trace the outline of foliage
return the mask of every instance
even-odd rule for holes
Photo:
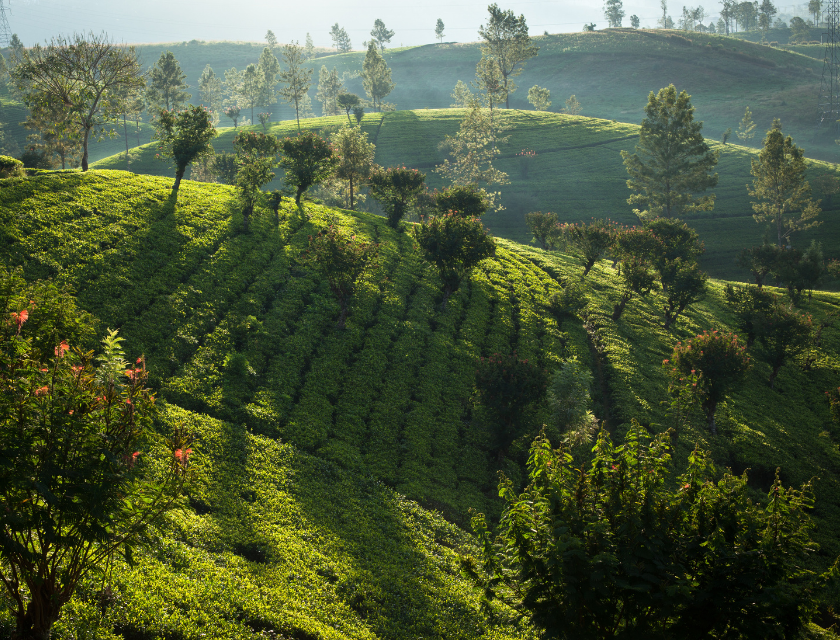
[[[259,101],[260,105],[267,108],[274,104],[276,97],[275,88],[277,84],[279,74],[281,69],[279,61],[272,51],[273,47],[264,47],[257,65],[257,69],[261,77],[260,96]]]
[[[212,165],[212,171],[217,180],[223,184],[231,185],[235,183],[236,177],[239,167],[235,154],[228,154],[226,151],[213,156]]]
[[[560,224],[559,230],[562,238],[567,247],[570,246],[584,268],[583,276],[586,276],[594,265],[615,243],[617,230],[610,220],[594,220],[590,223],[570,224]]]
[[[395,84],[391,78],[391,71],[375,44],[372,40],[368,45],[361,75],[364,89],[370,99],[374,109],[381,112],[383,105],[382,100],[394,90]]]
[[[749,270],[752,275],[754,282],[760,290],[763,287],[765,278],[771,273],[778,261],[781,250],[777,245],[766,243],[742,250],[738,257],[738,266],[743,268]]]
[[[479,34],[482,39],[482,55],[495,61],[502,77],[503,91],[506,102],[505,108],[509,108],[509,95],[515,91],[516,86],[512,79],[522,73],[524,64],[530,59],[536,56],[539,48],[533,45],[530,38],[526,21],[523,15],[516,17],[512,10],[504,11],[495,3],[488,6],[489,17],[486,25],[482,25],[479,29]]]
[[[338,114],[340,106],[338,101],[344,89],[336,67],[331,71],[323,64],[319,72],[319,81],[316,95],[316,99],[322,103],[322,111],[325,116]]]
[[[689,456],[687,469],[671,487],[671,458],[668,432],[651,439],[636,421],[619,447],[602,431],[587,469],[577,469],[567,448],[553,450],[546,436],[535,439],[528,462],[528,485],[519,494],[510,480],[503,478],[499,490],[506,503],[496,536],[491,535],[483,514],[473,518],[473,527],[483,550],[479,560],[464,558],[465,569],[483,586],[486,599],[505,599],[528,617],[546,637],[575,638],[648,637],[659,634],[684,638],[703,638],[724,633],[737,637],[793,637],[807,623],[810,612],[811,589],[822,583],[820,578],[800,567],[814,546],[810,538],[812,524],[807,514],[815,500],[809,483],[798,490],[782,486],[777,474],[765,504],[755,504],[746,476],[718,475],[709,454],[697,449]]]
[[[371,173],[369,179],[370,196],[377,200],[386,212],[389,226],[396,229],[407,212],[409,207],[417,195],[424,190],[426,175],[415,169],[407,169],[403,167],[393,167],[385,169],[378,169]]]
[[[335,175],[339,179],[347,181],[349,188],[349,208],[354,210],[356,205],[354,188],[356,189],[365,182],[370,175],[374,165],[375,144],[368,142],[367,134],[359,128],[345,125],[331,136],[331,141],[339,158],[339,162],[336,168]]]
[[[651,91],[645,110],[646,116],[641,125],[636,153],[620,152],[630,178],[626,183],[632,193],[627,203],[636,206],[634,212],[641,219],[661,217],[670,218],[697,211],[710,211],[714,205],[714,195],[694,196],[718,184],[718,175],[710,173],[718,162],[719,154],[710,150],[701,133],[703,123],[694,121],[694,108],[690,102],[690,97],[684,90],[678,95],[673,84],[655,94]]]
[[[572,115],[576,115],[580,114],[582,110],[582,105],[573,93],[565,102],[564,113]]]
[[[25,177],[25,172],[23,163],[18,159],[7,156],[0,156],[0,178],[21,177]]]
[[[328,142],[313,132],[305,132],[295,137],[287,137],[280,141],[280,146],[283,153],[280,164],[286,172],[285,177],[287,183],[296,189],[295,202],[299,208],[302,196],[308,188],[322,181],[334,173],[339,161],[334,149]]]
[[[611,28],[621,27],[623,18],[625,14],[622,0],[605,0],[604,9],[604,17],[608,22],[608,26]]]
[[[81,131],[82,145],[82,171],[88,170],[88,148],[91,135],[107,134],[107,126],[124,110],[120,100],[121,91],[142,87],[144,83],[137,55],[133,47],[118,47],[104,35],[78,33],[70,37],[55,37],[44,47],[36,45],[27,51],[25,57],[17,62],[12,72],[12,77],[19,92],[28,106],[47,105],[56,109],[60,103],[68,117]]]
[[[531,212],[525,215],[525,220],[529,230],[533,235],[533,239],[537,242],[543,250],[554,249],[557,240],[559,236],[557,214],[550,212],[538,212]]]
[[[271,181],[275,174],[272,170],[277,164],[276,157],[280,149],[281,143],[273,136],[251,131],[243,131],[238,133],[234,141],[234,145],[238,167],[235,183],[237,187],[246,227],[248,229],[255,205],[262,192],[261,187]]]
[[[352,45],[349,36],[344,28],[335,23],[331,28],[330,33],[333,43],[339,53],[349,53],[352,49]]]
[[[744,116],[739,124],[739,129],[737,133],[738,138],[744,143],[748,142],[754,137],[755,129],[757,125],[753,122],[752,115],[750,108],[746,107]]]
[[[667,291],[677,278],[680,266],[694,264],[704,252],[705,248],[696,231],[680,220],[662,218],[646,221],[642,229],[650,235],[651,242],[647,242],[640,246],[640,250],[646,253],[638,254],[650,260],[659,275],[663,290]]]
[[[330,225],[326,230],[322,230],[315,236],[309,238],[309,248],[300,258],[301,262],[317,270],[327,282],[340,307],[340,312],[337,325],[340,330],[344,328],[350,301],[356,291],[359,280],[374,268],[380,248],[379,244],[369,243],[357,240],[355,235],[348,237],[340,231],[336,225]]]
[[[310,88],[313,69],[303,67],[304,57],[303,47],[298,44],[291,43],[284,46],[282,56],[287,68],[279,73],[280,80],[285,86],[280,90],[280,94],[287,103],[294,104],[299,132],[300,130],[300,103]]]
[[[570,447],[587,444],[591,441],[598,424],[597,420],[591,412],[591,399],[590,390],[593,379],[592,373],[585,368],[575,357],[564,362],[551,378],[547,392],[548,403],[556,426],[565,434],[564,441]]]
[[[436,24],[435,31],[435,35],[439,42],[442,42],[443,37],[445,36],[444,31],[445,27],[442,19],[438,18]]]
[[[163,110],[169,111],[173,110],[180,111],[188,104],[191,96],[186,90],[188,86],[184,81],[187,75],[182,72],[180,65],[171,51],[165,51],[149,71],[149,81],[146,96],[151,111],[156,112]]]
[[[74,166],[78,165],[82,154],[81,142],[81,131],[68,112],[64,104],[53,101],[46,101],[31,104],[26,121],[22,123],[24,127],[38,131],[39,142],[35,147],[42,153],[51,164],[56,154],[61,162],[61,168],[65,169],[68,161]],[[123,105],[124,113],[132,107],[142,110],[130,96],[119,95],[120,101]]]
[[[771,309],[762,313],[754,315],[753,324],[758,340],[762,346],[766,357],[771,367],[771,373],[769,378],[770,388],[774,388],[776,378],[781,368],[789,358],[801,352],[809,342],[812,334],[813,324],[811,316],[801,314],[794,310],[791,305],[785,305],[777,300]]]
[[[16,622],[16,638],[46,638],[80,582],[120,550],[127,554],[145,528],[171,508],[187,477],[190,453],[181,437],[172,440],[168,459],[156,459],[150,429],[154,398],[145,386],[148,373],[142,356],[133,366],[127,363],[117,331],[110,331],[103,341],[103,354],[97,358],[76,346],[74,338],[83,338],[87,328],[65,336],[48,358],[43,339],[68,325],[61,317],[78,316],[69,321],[91,322],[66,295],[46,286],[39,291],[58,298],[27,302],[19,277],[3,273],[2,302],[8,319],[0,329],[0,383],[5,391],[0,397],[0,504],[0,557],[3,561],[0,572]],[[27,321],[43,314],[35,325],[42,335],[30,333]]]
[[[358,95],[344,92],[339,94],[336,99],[337,107],[344,110],[348,119],[348,123],[352,125],[352,122],[350,118],[350,112],[361,106],[361,100]]]
[[[213,153],[211,142],[216,135],[210,110],[200,105],[192,105],[179,113],[172,110],[160,112],[157,119],[155,136],[158,141],[158,149],[161,157],[170,159],[174,162],[176,171],[175,181],[172,190],[176,195],[182,179],[188,166],[194,162]]]
[[[747,337],[747,347],[751,347],[760,333],[763,324],[759,319],[770,313],[777,303],[777,299],[775,295],[761,288],[748,286],[742,287],[737,287],[727,283],[725,290],[726,300],[737,318],[735,324],[739,331]]]
[[[535,85],[528,90],[528,101],[533,105],[535,110],[542,111],[547,111],[549,106],[551,105],[550,96],[550,90]]]
[[[562,289],[551,297],[549,303],[549,308],[552,314],[560,323],[563,319],[581,317],[584,310],[588,306],[589,299],[586,294],[586,290],[582,281],[573,279],[565,283]]]
[[[495,450],[500,460],[506,453],[513,441],[525,434],[529,425],[529,419],[534,407],[543,401],[548,379],[547,372],[535,363],[526,359],[521,360],[515,352],[509,356],[496,353],[486,358],[482,357],[476,363],[476,385],[479,401],[489,414],[488,419],[492,425],[495,436]]]
[[[435,193],[435,207],[440,214],[453,213],[469,218],[480,217],[486,213],[490,205],[486,192],[482,189],[478,189],[475,185],[455,185]]]
[[[413,232],[426,260],[435,265],[443,284],[443,300],[440,307],[445,308],[448,300],[452,293],[457,290],[462,280],[479,262],[495,254],[495,244],[478,218],[465,218],[455,213],[431,218],[414,227]]]
[[[708,277],[695,262],[687,261],[678,258],[668,265],[672,271],[666,287],[664,278],[659,277],[667,297],[664,309],[664,328],[667,330],[689,306],[703,299],[706,293],[706,284]]]
[[[741,383],[750,365],[750,359],[746,352],[746,346],[742,346],[736,334],[715,330],[711,332],[706,331],[687,341],[677,343],[670,359],[663,361],[671,379],[669,390],[674,393],[686,388],[700,405],[707,419],[708,427],[712,435],[717,435],[715,416],[718,405],[735,386]]]
[[[622,284],[619,299],[614,305],[611,317],[612,321],[618,321],[623,313],[627,303],[636,295],[646,296],[655,288],[656,278],[648,261],[641,257],[633,255],[626,255],[622,260],[620,273]]]
[[[757,157],[751,161],[751,173],[754,178],[752,187],[747,186],[748,194],[757,200],[752,205],[756,222],[769,222],[775,226],[778,246],[782,247],[789,242],[792,233],[815,227],[821,223],[815,219],[820,213],[819,202],[811,199],[810,186],[805,178],[804,151],[795,145],[791,137],[784,137],[781,130],[781,123],[774,119],[774,125],[766,134],[762,148]]]
[[[379,45],[380,51],[384,51],[386,43],[390,43],[391,38],[396,34],[393,30],[389,30],[381,19],[377,18],[375,21],[374,26],[370,34]]]

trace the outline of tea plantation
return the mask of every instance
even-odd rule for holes
[[[634,417],[655,434],[671,426],[665,411],[667,380],[661,364],[677,342],[700,331],[731,326],[733,318],[723,300],[723,282],[713,281],[706,299],[692,308],[670,333],[661,327],[661,293],[631,302],[618,324],[609,319],[620,279],[608,261],[597,264],[585,281],[590,303],[588,322],[553,317],[549,298],[581,270],[574,258],[499,239],[496,257],[482,261],[441,312],[439,276],[423,261],[409,233],[389,229],[381,217],[305,203],[305,215],[285,201],[278,217],[260,208],[246,233],[232,187],[184,181],[177,202],[170,197],[171,179],[110,170],[45,173],[0,182],[0,264],[21,267],[29,279],[50,278],[76,292],[79,305],[99,318],[98,333],[119,327],[130,357],[145,354],[160,401],[162,424],[186,426],[195,436],[197,479],[183,502],[132,565],[115,558],[106,575],[93,575],[69,606],[56,631],[55,638],[293,638],[301,640],[341,638],[531,638],[535,635],[507,609],[480,610],[478,593],[460,573],[457,555],[473,545],[466,531],[470,508],[497,517],[502,506],[495,493],[499,469],[519,483],[531,433],[518,439],[500,462],[475,408],[475,359],[514,352],[552,371],[573,356],[595,372],[594,413],[618,439]],[[711,450],[719,466],[748,472],[757,502],[770,486],[777,465],[787,485],[818,477],[814,567],[827,567],[840,552],[840,432],[831,422],[824,391],[837,386],[840,372],[840,325],[827,325],[810,361],[785,365],[771,391],[768,365],[757,350],[747,380],[718,411],[718,437],[709,437],[700,418],[674,434],[676,466],[681,467],[696,442]],[[330,223],[381,244],[379,265],[354,298],[345,331],[335,329],[338,307],[327,286],[298,260],[311,235]],[[839,294],[818,292],[801,306],[819,322],[840,309]],[[12,623],[0,613],[0,631]],[[386,118],[379,135],[390,134]]]

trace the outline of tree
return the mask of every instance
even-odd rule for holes
[[[265,37],[266,42],[270,50],[277,46],[278,41],[275,35],[272,30],[268,30]]]
[[[122,552],[129,560],[145,529],[172,507],[189,476],[190,450],[184,434],[176,433],[166,445],[153,427],[154,397],[146,385],[148,379],[145,358],[128,363],[120,336],[110,329],[103,342],[100,356],[87,349],[95,322],[68,295],[50,283],[27,284],[19,273],[0,272],[0,305],[5,321],[0,328],[0,488],[0,575],[16,627],[12,638],[45,640],[79,584],[114,555]]]
[[[596,27],[596,23],[587,23],[583,25],[583,31],[586,32],[594,32]]]
[[[689,455],[687,470],[674,478],[669,431],[651,438],[637,421],[633,421],[622,445],[613,444],[608,432],[601,430],[587,465],[575,460],[566,444],[555,450],[544,434],[532,444],[527,467],[527,485],[520,492],[515,483],[503,476],[498,490],[506,503],[494,536],[481,513],[472,518],[480,556],[462,558],[462,567],[480,585],[486,600],[500,600],[527,616],[543,637],[592,639],[669,637],[691,640],[728,635],[734,638],[794,637],[808,623],[812,593],[826,583],[830,573],[820,576],[802,569],[812,549],[810,511],[815,501],[810,483],[798,490],[784,487],[777,476],[765,500],[757,504],[746,477],[717,472],[708,453],[697,448]]]
[[[348,119],[348,123],[352,125],[352,122],[350,118],[350,111],[355,109],[361,106],[361,99],[355,94],[343,92],[339,94],[336,100],[336,103],[339,108],[345,110]]]
[[[615,245],[614,249],[621,262],[620,276],[622,283],[619,299],[614,305],[611,319],[618,322],[628,302],[636,295],[647,296],[656,286],[657,277],[650,262],[650,256],[654,254],[660,244],[650,231],[637,228],[632,228],[616,233]]]
[[[790,21],[791,34],[789,38],[789,42],[794,43],[806,42],[806,41],[810,40],[810,25],[801,18],[799,17],[793,17]]]
[[[413,234],[421,249],[426,260],[436,267],[443,284],[443,298],[440,309],[445,309],[449,298],[458,288],[462,280],[481,260],[495,255],[495,244],[478,218],[466,218],[453,213],[440,216],[434,216],[413,228]]]
[[[304,60],[303,49],[298,43],[291,43],[283,46],[283,59],[287,68],[279,74],[281,82],[286,85],[280,90],[281,97],[288,103],[295,105],[297,124],[300,132],[300,103],[304,95],[306,95],[311,85],[311,77],[314,69],[302,67]]]
[[[759,27],[766,33],[772,23],[772,18],[777,14],[777,9],[771,0],[762,0],[758,8],[759,16]]]
[[[207,63],[199,79],[198,85],[200,96],[202,103],[207,105],[215,114],[221,112],[223,84],[221,79],[216,75],[211,66]]]
[[[67,119],[79,128],[82,145],[82,171],[88,170],[88,147],[91,135],[109,135],[106,128],[124,109],[119,100],[119,91],[142,87],[144,83],[139,61],[133,47],[121,47],[116,45],[104,34],[97,35],[90,33],[53,38],[45,48],[37,45],[28,50],[13,69],[12,74],[16,87],[27,106],[49,104],[52,109],[61,108]]]
[[[473,185],[462,186],[454,185],[434,194],[435,209],[441,214],[454,213],[463,217],[474,218],[480,217],[486,213],[490,205],[486,192]]]
[[[539,243],[540,247],[544,250],[554,249],[555,242],[557,238],[555,230],[558,225],[557,214],[550,212],[531,212],[525,215],[526,224],[533,235],[533,239]]]
[[[259,98],[259,105],[265,108],[271,107],[276,100],[275,88],[277,84],[277,79],[280,72],[280,63],[270,47],[265,47],[259,59],[257,67],[261,77],[261,90]]]
[[[161,110],[180,110],[187,104],[191,96],[186,90],[188,86],[184,81],[187,75],[182,72],[180,65],[172,52],[168,51],[162,54],[150,71],[148,87],[146,93],[146,98],[152,111],[157,112]]]
[[[551,90],[534,85],[528,92],[528,100],[534,107],[538,111],[547,111],[549,106],[551,105],[550,96],[550,91]]]
[[[346,125],[332,135],[331,141],[339,157],[339,162],[336,167],[335,177],[347,181],[349,186],[349,209],[355,210],[354,190],[358,188],[370,175],[373,165],[376,146],[368,141],[367,134],[358,127]]]
[[[621,27],[622,21],[625,15],[622,0],[605,0],[604,9],[604,17],[608,22],[608,26],[611,28]]]
[[[693,120],[694,109],[690,102],[690,97],[684,90],[678,95],[673,84],[655,94],[651,92],[645,109],[646,117],[641,124],[639,140],[635,153],[621,152],[624,163],[630,177],[626,185],[633,192],[627,202],[644,208],[634,208],[634,213],[642,219],[662,216],[669,218],[698,211],[710,211],[714,205],[714,195],[694,196],[718,184],[718,175],[710,173],[717,164],[719,153],[710,150],[701,133],[702,123]]]
[[[515,91],[515,84],[512,79],[521,73],[525,62],[537,55],[538,47],[532,45],[524,15],[516,17],[511,10],[503,11],[495,3],[488,6],[489,18],[487,24],[479,28],[479,34],[483,40],[482,47],[482,54],[497,61],[503,80],[506,108],[509,108],[509,95]]]
[[[640,20],[638,16],[634,14],[630,16],[631,27],[635,29],[639,29],[640,25]]]
[[[339,304],[340,310],[337,326],[340,330],[344,328],[350,301],[355,293],[359,282],[375,265],[380,245],[357,240],[355,235],[348,237],[340,231],[336,225],[332,224],[325,230],[320,231],[316,236],[309,236],[309,249],[302,254],[300,260],[303,264],[315,269],[327,280],[329,287]]]
[[[370,42],[363,64],[363,69],[361,74],[364,89],[371,101],[374,108],[378,111],[382,111],[382,99],[389,94],[395,86],[391,79],[391,72],[382,56],[376,47],[374,42]]]
[[[580,114],[582,110],[582,105],[573,93],[565,102],[565,107],[564,112],[571,115],[576,115]]]
[[[822,4],[821,0],[809,0],[808,5],[808,11],[812,14],[813,18],[813,23],[816,27],[819,25],[821,12]]]
[[[613,223],[608,220],[594,220],[590,223],[572,224],[560,224],[559,233],[568,248],[570,247],[584,268],[583,277],[587,275],[596,262],[608,252],[615,242],[617,231]]]
[[[370,195],[378,201],[387,214],[389,226],[396,229],[408,210],[415,197],[425,188],[425,174],[421,173],[415,169],[407,169],[403,167],[394,167],[386,169],[380,169],[371,173],[369,180]]]
[[[705,295],[708,276],[700,270],[699,266],[694,262],[679,258],[672,263],[673,275],[666,290],[663,280],[663,289],[666,295],[666,303],[664,307],[664,327],[667,331],[688,306],[701,300]]]
[[[349,53],[352,49],[351,41],[345,29],[341,27],[337,23],[332,26],[330,33],[334,45],[339,53]]]
[[[245,108],[250,108],[251,114],[251,123],[254,124],[254,108],[260,105],[263,92],[264,78],[258,68],[255,64],[249,64],[242,73],[238,97],[238,106]]]
[[[571,447],[590,442],[594,429],[597,429],[598,421],[590,411],[591,403],[590,389],[593,379],[592,373],[578,361],[575,356],[562,363],[560,368],[551,378],[547,392],[548,403],[552,414],[553,422],[565,435],[563,441]]]
[[[732,132],[731,126],[725,130],[723,134],[722,133],[721,141],[723,145],[726,145],[731,136]]]
[[[193,105],[179,112],[173,110],[160,112],[157,119],[155,136],[158,141],[159,157],[171,159],[175,163],[176,175],[172,191],[176,196],[187,167],[195,161],[214,152],[210,142],[217,135],[209,110],[201,105]]]
[[[235,154],[229,154],[225,152],[213,156],[211,167],[212,172],[219,183],[231,185],[236,182],[236,176],[239,169],[239,165]]]
[[[442,43],[442,40],[445,36],[444,31],[445,27],[442,19],[438,18],[436,24],[435,31],[435,35],[439,42]]]
[[[385,43],[390,43],[391,38],[395,35],[395,31],[387,29],[384,23],[381,19],[376,19],[374,26],[370,34],[380,47],[380,51],[384,51]]]
[[[451,95],[454,101],[450,106],[453,108],[471,108],[476,99],[469,87],[465,82],[459,80],[456,84]]]
[[[749,270],[758,289],[762,289],[766,276],[771,272],[778,261],[780,252],[783,250],[776,245],[765,242],[761,245],[742,250],[737,259],[737,263],[739,267]]]
[[[223,88],[226,96],[223,102],[225,114],[234,121],[234,127],[236,128],[241,109],[241,98],[243,79],[243,73],[233,67],[224,72],[224,77]]]
[[[287,183],[296,188],[295,202],[299,208],[301,204],[301,197],[309,187],[322,181],[333,174],[339,162],[334,149],[323,139],[313,132],[304,132],[293,138],[287,137],[280,141],[281,150],[284,154],[280,162],[286,173],[285,177]]]
[[[752,204],[755,222],[769,222],[776,227],[778,247],[783,247],[793,233],[818,226],[820,222],[814,219],[820,214],[819,202],[812,200],[810,186],[805,177],[806,169],[803,150],[793,143],[792,137],[783,137],[780,120],[776,119],[772,128],[767,133],[757,159],[751,160],[751,173],[754,177],[752,188],[747,186],[748,194],[759,201]]]
[[[472,84],[483,95],[482,99],[484,103],[490,110],[490,117],[492,122],[494,105],[506,98],[506,92],[500,68],[498,63],[495,59],[482,55],[476,68],[476,79]]]
[[[798,313],[792,306],[781,303],[778,299],[774,299],[774,303],[770,310],[755,315],[753,321],[757,338],[771,366],[771,374],[769,378],[770,389],[774,389],[775,379],[787,359],[801,352],[810,341],[813,325],[811,316]]]
[[[272,170],[277,165],[276,157],[280,149],[280,144],[276,137],[251,131],[238,132],[233,142],[238,166],[235,181],[239,194],[246,231],[249,227],[250,220],[257,202],[261,194],[261,187],[271,181],[276,176]]]
[[[338,97],[342,94],[343,86],[335,66],[330,72],[326,66],[322,66],[319,75],[319,82],[316,97],[322,104],[323,115],[336,115],[340,113],[338,102]]]
[[[28,129],[38,131],[41,142],[39,146],[50,159],[56,154],[61,162],[61,168],[65,169],[68,161],[75,167],[82,155],[81,136],[81,131],[61,104],[51,101],[33,104],[26,119],[22,124]],[[121,100],[125,108],[130,108],[131,102]]]
[[[747,142],[753,138],[756,125],[753,121],[751,111],[749,107],[746,107],[744,116],[739,124],[739,129],[737,135],[742,142]]]

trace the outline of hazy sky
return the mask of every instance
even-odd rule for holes
[[[488,0],[371,1],[366,3],[355,0],[249,1],[211,0],[2,0],[3,4],[11,7],[9,20],[12,32],[17,33],[26,46],[42,41],[56,34],[84,30],[105,31],[117,40],[131,43],[197,40],[238,40],[261,41],[268,29],[272,29],[281,43],[298,39],[302,44],[308,31],[317,46],[332,46],[328,30],[336,21],[347,30],[356,49],[368,38],[375,19],[382,18],[387,27],[396,31],[391,46],[427,44],[434,41],[434,26],[439,17],[445,22],[445,41],[467,42],[477,40],[477,29],[486,20]],[[598,28],[606,26],[602,2],[586,2],[579,0],[526,0],[510,3],[502,0],[499,6],[525,15],[532,34],[579,31],[584,23],[595,22]],[[638,14],[642,26],[654,26],[661,13],[659,0],[625,0],[625,25],[629,26],[629,15]],[[669,1],[668,13],[676,20],[681,13],[683,2]],[[718,1],[707,0],[703,5],[711,17],[717,18]],[[781,11],[792,12],[794,4],[776,2]]]

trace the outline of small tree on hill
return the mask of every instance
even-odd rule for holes
[[[634,14],[630,16],[631,27],[635,29],[639,29],[640,27],[640,20],[638,16]]]
[[[710,150],[701,133],[702,123],[693,121],[694,109],[690,102],[690,97],[684,90],[678,95],[673,84],[655,94],[651,91],[645,111],[647,117],[643,120],[635,153],[621,152],[624,163],[630,177],[626,184],[633,193],[628,200],[629,204],[641,207],[633,210],[639,218],[678,217],[684,213],[712,210],[714,204],[714,195],[694,196],[718,184],[718,175],[710,173],[718,162],[718,153]]]
[[[380,51],[384,51],[385,44],[390,42],[395,33],[393,30],[389,30],[381,19],[376,19],[374,26],[370,34],[379,45]]]
[[[222,80],[216,74],[208,63],[200,76],[198,85],[202,103],[206,104],[215,114],[221,111],[223,89]]]
[[[486,193],[474,185],[457,186],[456,185],[435,193],[435,207],[440,214],[453,213],[469,218],[480,217],[486,213],[489,207],[489,201]]]
[[[259,101],[259,105],[264,108],[269,108],[276,102],[276,94],[275,90],[280,72],[280,64],[271,47],[265,47],[262,52],[258,61],[257,68],[261,78],[261,83]]]
[[[301,197],[309,187],[319,183],[333,174],[339,162],[333,147],[322,138],[313,132],[305,132],[295,137],[287,138],[279,141],[283,155],[280,162],[286,173],[285,178],[287,183],[296,189],[295,200],[297,206],[301,207]]]
[[[393,228],[398,228],[401,220],[403,219],[415,197],[425,189],[425,175],[417,170],[403,167],[395,167],[386,169],[379,169],[371,174],[369,180],[370,196],[377,200],[386,212],[389,226]]]
[[[261,188],[276,176],[272,170],[276,165],[276,157],[280,147],[278,140],[273,136],[255,132],[244,131],[238,133],[234,139],[234,147],[236,154],[238,169],[236,174],[235,183],[238,189],[246,230],[248,229],[253,210],[261,194]]]
[[[254,111],[255,107],[260,106],[264,83],[264,77],[258,68],[255,64],[249,64],[242,73],[237,100],[239,105],[244,108],[249,108],[251,112],[251,124],[254,124]]]
[[[154,397],[145,386],[148,378],[144,357],[128,363],[117,331],[107,333],[100,356],[79,347],[90,333],[93,319],[77,308],[66,295],[49,285],[28,286],[21,277],[0,272],[0,309],[6,321],[0,324],[0,477],[0,575],[15,622],[15,639],[46,639],[79,584],[120,550],[128,557],[145,529],[173,506],[188,477],[191,450],[180,433],[170,440],[168,451],[152,428]]]
[[[742,250],[739,254],[737,261],[739,267],[749,270],[758,289],[762,289],[765,279],[771,272],[778,261],[779,255],[781,249],[777,246],[766,242],[761,245]]]
[[[745,143],[754,138],[756,125],[752,119],[752,114],[750,108],[746,107],[744,116],[739,124],[739,129],[737,133],[738,139]]]
[[[769,378],[770,388],[773,389],[777,375],[787,359],[801,352],[809,342],[813,329],[811,317],[797,312],[789,305],[784,305],[777,300],[770,311],[756,315],[753,320],[758,340],[762,346],[771,367],[771,374]]]
[[[580,114],[582,110],[582,106],[581,104],[574,94],[565,101],[565,105],[564,112],[570,115],[576,115]]]
[[[757,222],[770,222],[775,226],[777,234],[777,245],[782,248],[788,242],[793,233],[815,227],[821,223],[815,219],[820,213],[819,203],[811,198],[810,186],[805,178],[806,170],[803,150],[795,145],[791,137],[784,137],[781,130],[781,122],[777,119],[765,138],[763,147],[758,156],[751,161],[751,173],[754,177],[752,188],[747,186],[749,195],[759,201],[753,203],[754,217]]]
[[[528,92],[528,101],[533,105],[535,110],[540,111],[547,111],[549,106],[551,105],[550,95],[550,91],[551,90],[534,85]]]
[[[157,119],[155,136],[159,143],[159,157],[171,159],[174,163],[176,171],[175,181],[172,192],[177,195],[181,180],[188,166],[194,162],[213,153],[211,142],[216,135],[210,110],[200,105],[193,105],[182,111],[161,111]]]
[[[727,283],[725,290],[725,297],[728,304],[736,316],[736,325],[739,331],[747,337],[747,348],[751,347],[757,338],[763,324],[759,321],[761,317],[770,314],[777,303],[775,295],[759,288],[750,286],[742,287],[736,287]]]
[[[315,56],[315,51],[314,42],[312,36],[307,32],[305,40],[304,50],[305,60],[312,60]]]
[[[300,103],[310,88],[313,69],[303,67],[304,58],[303,49],[298,43],[291,43],[284,46],[282,56],[287,68],[279,73],[280,80],[285,86],[280,90],[280,94],[286,102],[295,106],[298,129],[300,132]]]
[[[560,224],[559,229],[561,236],[567,247],[570,246],[584,268],[583,277],[587,275],[596,262],[608,252],[615,242],[616,238],[616,228],[610,220],[594,220],[590,223],[572,224]]]
[[[444,31],[445,27],[442,19],[438,18],[436,24],[435,31],[435,35],[439,42],[442,43],[442,40],[445,36]]]
[[[814,499],[810,483],[799,490],[783,487],[777,476],[764,503],[757,504],[746,477],[716,471],[709,454],[696,448],[689,456],[686,472],[674,477],[669,431],[651,439],[640,424],[634,420],[622,445],[613,444],[608,433],[602,431],[586,465],[575,459],[566,445],[556,449],[544,434],[533,442],[528,460],[526,486],[519,491],[515,482],[503,477],[498,490],[506,505],[493,534],[482,513],[472,519],[480,556],[462,558],[462,568],[475,580],[487,600],[499,600],[525,615],[543,637],[595,639],[669,637],[691,640],[728,635],[740,638],[795,637],[808,621],[814,591],[825,584],[829,577],[802,571],[812,550],[810,512]]]
[[[550,212],[531,212],[525,215],[526,224],[533,235],[534,240],[539,243],[540,247],[544,250],[554,249],[556,240],[559,236],[556,230],[558,226],[557,214]]]
[[[621,27],[623,18],[625,15],[622,0],[605,0],[604,9],[604,17],[608,22],[608,26],[611,28]]]
[[[395,85],[391,78],[391,71],[376,46],[371,40],[363,64],[363,69],[361,75],[364,89],[371,101],[373,108],[378,111],[382,110],[382,99],[392,92]]]
[[[425,259],[436,267],[443,284],[443,298],[440,309],[445,309],[449,298],[458,288],[463,278],[482,260],[495,254],[495,244],[478,218],[465,218],[456,214],[447,214],[442,216],[433,217],[413,228],[414,236],[423,252]]]
[[[338,99],[342,94],[343,86],[335,66],[332,71],[328,70],[326,66],[322,66],[319,72],[319,79],[318,88],[316,94],[316,99],[322,103],[322,109],[323,115],[338,115],[341,107],[338,103]]]
[[[374,267],[379,250],[379,244],[361,242],[357,240],[355,235],[349,237],[341,232],[335,225],[330,225],[326,230],[322,230],[315,236],[309,236],[309,248],[300,258],[302,263],[315,269],[326,279],[332,292],[339,304],[340,310],[337,327],[343,330],[349,309],[349,304],[361,279]]]
[[[706,292],[706,284],[708,277],[695,262],[686,261],[678,257],[673,264],[673,273],[666,292],[666,303],[664,307],[664,327],[667,331],[671,326],[685,310],[689,306],[703,299]]]
[[[509,108],[509,95],[514,92],[516,87],[512,79],[520,74],[525,63],[537,55],[538,47],[532,45],[524,15],[516,17],[511,10],[504,11],[495,3],[488,6],[489,17],[486,25],[480,26],[479,33],[482,39],[482,54],[493,59],[498,63],[503,82],[506,108]]]
[[[354,189],[358,188],[369,176],[374,165],[375,146],[367,140],[367,134],[358,127],[345,125],[330,138],[339,158],[335,174],[337,178],[348,181],[349,191],[349,209],[355,209]]]
[[[161,110],[180,110],[187,104],[192,96],[186,91],[189,87],[184,81],[187,75],[182,72],[180,65],[172,52],[168,51],[162,54],[150,71],[146,98],[152,111],[157,112]]]
[[[345,110],[348,119],[348,123],[352,126],[352,121],[350,118],[350,112],[361,106],[361,100],[358,95],[350,93],[340,93],[336,100],[338,108]]]
[[[347,53],[352,50],[352,46],[350,38],[345,29],[341,27],[336,23],[331,27],[330,34],[335,47],[339,53]]]

